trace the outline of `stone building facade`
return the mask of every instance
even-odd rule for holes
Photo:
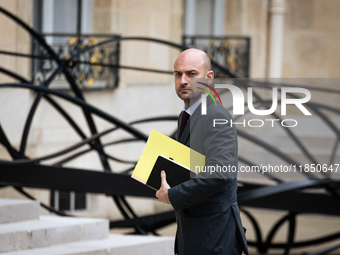
[[[340,58],[340,48],[338,42],[340,38],[340,1],[336,0],[158,0],[85,0],[88,33],[115,34],[125,37],[131,36],[150,37],[182,44],[182,34],[218,36],[232,35],[250,37],[251,42],[250,55],[250,78],[339,78]],[[87,91],[83,94],[89,103],[110,114],[126,122],[137,120],[149,117],[176,115],[182,110],[182,104],[174,92],[173,79],[171,75],[124,69],[119,69],[120,79],[118,89],[95,91]],[[80,140],[64,120],[46,102],[42,102],[35,116],[28,142],[27,155],[33,158],[60,150]],[[154,43],[135,41],[122,41],[120,52],[120,65],[167,70],[171,70],[179,50]],[[34,97],[33,93],[23,90],[0,89],[0,123],[14,146],[18,147],[25,120]],[[31,40],[29,35],[12,21],[0,13],[0,50],[31,54]],[[121,216],[109,197],[88,194],[86,211],[74,212],[81,215],[117,219]],[[35,26],[34,10],[36,2],[32,0],[0,0],[0,6],[21,18],[28,26]],[[0,54],[0,66],[19,74],[29,80],[31,79],[31,59]],[[141,215],[169,209],[153,200],[129,198],[134,207]],[[101,166],[96,153],[91,153],[86,157],[78,159],[66,165],[72,167],[100,170]],[[144,145],[128,146],[108,149],[109,153],[125,158],[138,159]],[[147,134],[154,128],[165,133],[171,133],[176,127],[176,122],[152,125],[147,123],[139,128]],[[68,109],[71,115],[82,128],[89,134],[86,123],[78,108],[65,102],[57,100]],[[51,191],[32,189],[26,190],[46,204],[50,203]],[[0,197],[22,197],[10,188],[1,188]],[[95,118],[99,131],[111,127],[110,123]],[[7,83],[16,81],[0,73],[0,83]],[[5,150],[0,144],[0,159],[10,159]],[[119,173],[124,167],[116,163],[112,163],[112,168]],[[340,96],[332,95],[330,100],[339,106]],[[260,217],[273,217],[277,213],[267,214],[259,210]],[[104,138],[110,141],[126,134],[120,134]],[[329,96],[320,95],[319,101],[329,100]],[[53,12],[53,7],[50,3],[52,9],[44,10],[45,16]],[[338,85],[332,83],[331,88],[339,89]],[[240,151],[248,151],[240,145]],[[329,225],[339,227],[338,223]],[[42,0],[46,5],[49,0]],[[42,209],[42,213],[48,213]]]

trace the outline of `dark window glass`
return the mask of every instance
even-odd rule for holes
[[[55,202],[55,195],[54,194],[55,190],[50,190],[50,206],[54,208]]]
[[[75,210],[85,210],[86,208],[86,194],[84,193],[75,193]]]
[[[59,210],[64,211],[70,210],[70,192],[59,191]]]

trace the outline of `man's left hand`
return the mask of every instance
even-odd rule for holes
[[[166,180],[166,174],[164,170],[161,173],[161,185],[160,189],[156,192],[156,196],[160,202],[166,203],[167,204],[171,204],[168,195],[168,191],[171,187],[169,185]]]

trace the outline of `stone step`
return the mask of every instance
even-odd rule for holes
[[[39,211],[40,207],[39,202],[30,200],[8,199],[0,199],[0,224],[29,220],[38,219],[39,217]]]
[[[174,237],[163,237],[147,236],[127,235],[111,234],[106,238],[98,240],[74,242],[66,244],[47,247],[8,252],[4,253],[4,255],[47,255],[98,255],[146,255],[144,254],[153,255],[173,255]]]
[[[109,228],[107,219],[102,219],[78,218],[51,216],[40,216],[40,220],[32,220],[13,223],[1,224],[0,227],[0,252],[10,251],[33,248],[54,245],[80,241],[92,240],[107,237]]]

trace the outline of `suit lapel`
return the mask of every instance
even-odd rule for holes
[[[193,126],[198,117],[201,115],[201,103],[196,109],[194,112],[190,117],[188,121],[181,137],[179,140],[182,144],[187,144],[188,141],[190,137],[190,127]],[[178,120],[178,124],[177,137],[179,137],[180,127],[181,129],[181,123],[182,113],[181,113]],[[207,106],[213,103],[213,101],[209,96],[207,99]]]
[[[200,115],[201,117],[201,103],[196,109],[192,115],[190,116],[190,120],[191,122],[190,121],[191,126],[193,126],[198,118]],[[213,101],[209,96],[207,99],[207,109],[209,105],[213,103]]]

